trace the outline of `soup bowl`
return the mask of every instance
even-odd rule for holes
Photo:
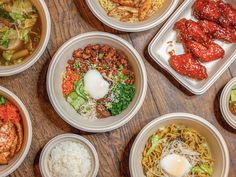
[[[164,115],[155,119],[145,126],[138,135],[135,140],[132,146],[129,159],[129,164],[130,172],[132,177],[145,177],[145,176],[141,162],[142,158],[142,155],[145,145],[150,137],[160,128],[173,124],[187,126],[185,127],[191,128],[195,130],[200,133],[204,137],[205,137],[210,149],[214,162],[213,169],[213,173],[212,177],[228,177],[229,169],[229,165],[230,161],[228,149],[226,143],[221,134],[214,126],[204,119],[198,116],[186,113],[173,113],[171,114]]]
[[[104,132],[113,130],[125,124],[137,113],[141,106],[144,100],[146,94],[147,86],[147,78],[145,66],[140,55],[138,53],[128,42],[121,38],[112,34],[100,32],[92,32],[79,35],[71,39],[67,42],[57,51],[52,60],[49,66],[47,77],[47,91],[51,102],[54,108],[61,118],[74,127],[81,130],[89,132]],[[84,48],[89,44],[107,44],[115,48],[124,52],[128,58],[129,62],[132,67],[136,78],[135,85],[136,90],[135,95],[132,101],[127,108],[123,112],[116,116],[112,116],[104,119],[99,119],[91,120],[81,117],[66,100],[62,92],[62,77],[65,72],[68,59],[72,58],[73,52],[79,48]]]
[[[18,108],[21,115],[23,127],[23,135],[24,133],[23,139],[24,137],[21,149],[10,161],[7,165],[0,165],[0,177],[7,176],[16,170],[21,164],[24,160],[30,148],[32,137],[32,129],[31,120],[28,112],[25,106],[24,105],[16,95],[7,89],[3,87],[0,86],[0,95],[4,97],[12,103]]]
[[[177,6],[179,1],[180,0],[166,0],[164,3],[163,7],[162,7],[154,14],[151,17],[144,21],[140,22],[135,22],[131,23],[127,22],[122,22],[112,17],[108,16],[106,12],[101,5],[100,6],[99,0],[86,0],[86,2],[88,6],[94,15],[102,22],[108,26],[117,30],[127,32],[136,32],[145,31],[155,27],[155,26],[159,25],[163,22],[170,16]]]
[[[19,64],[17,64],[6,66],[0,66],[0,76],[9,76],[17,74],[21,72],[22,72],[30,67],[35,63],[38,61],[38,60],[42,55],[46,48],[50,37],[51,27],[51,18],[46,4],[44,0],[31,0],[32,4],[35,6],[38,11],[41,21],[42,30],[41,31],[41,37],[38,45],[35,51],[25,59]]]
[[[236,129],[236,115],[235,115],[231,112],[230,107],[229,101],[230,101],[231,90],[236,88],[236,78],[234,78],[230,80],[224,88],[221,94],[220,101],[220,106],[221,112],[225,120],[232,128]]]

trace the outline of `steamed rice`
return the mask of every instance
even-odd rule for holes
[[[92,168],[91,161],[91,157],[87,149],[81,144],[76,142],[70,141],[66,141],[60,143],[55,147],[52,149],[49,160],[48,161],[49,171],[52,177],[87,177],[90,172]]]

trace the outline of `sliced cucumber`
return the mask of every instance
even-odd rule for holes
[[[78,94],[75,92],[71,92],[67,97],[67,102],[71,103],[77,99],[78,98]]]
[[[86,102],[83,98],[79,97],[78,98],[71,103],[71,104],[77,112],[78,110],[79,112],[79,110],[81,106],[82,105]]]
[[[82,80],[81,80],[77,82],[76,81],[74,88],[75,86],[75,90],[77,94],[81,97],[86,100],[88,99],[87,96],[87,94],[85,90],[84,91],[84,86]]]
[[[67,98],[67,100],[73,107],[77,112],[79,110],[81,105],[83,105],[86,101],[85,99],[80,96],[75,92],[73,92],[69,94]]]

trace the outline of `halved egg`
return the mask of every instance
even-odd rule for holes
[[[104,79],[100,73],[96,70],[90,70],[85,74],[84,79],[84,83],[85,89],[91,97],[95,99],[99,99],[103,98],[107,93],[108,95],[109,87],[109,83],[105,80]]]
[[[165,157],[161,159],[160,163],[161,167],[165,172],[174,177],[182,177],[187,174],[188,174],[191,168],[191,164],[189,162],[186,158],[186,157],[176,154],[169,154],[171,155],[166,155]]]

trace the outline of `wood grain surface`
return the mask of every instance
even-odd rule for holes
[[[99,177],[129,177],[128,159],[131,146],[137,134],[148,122],[161,115],[174,112],[185,112],[195,114],[203,117],[215,125],[224,137],[228,145],[230,151],[231,163],[229,177],[236,177],[236,131],[230,128],[223,119],[219,107],[219,99],[222,89],[229,80],[236,75],[236,61],[203,96],[194,96],[187,91],[167,73],[160,68],[147,54],[147,46],[150,41],[158,31],[159,27],[153,29],[145,32],[137,33],[124,33],[118,32],[102,24],[99,20],[95,18],[88,8],[84,0],[45,0],[48,6],[52,19],[52,28],[51,37],[47,48],[42,56],[34,66],[22,73],[15,76],[0,78],[0,84],[14,92],[24,103],[28,109],[32,120],[33,128],[33,138],[31,148],[27,157],[21,166],[14,173],[9,176],[14,177],[41,177],[38,166],[39,156],[42,148],[53,137],[60,134],[69,132],[79,134],[89,139],[95,146],[98,152],[100,162]],[[137,50],[143,58],[148,72],[148,89],[145,101],[142,107],[136,116],[128,123],[124,126],[112,132],[99,134],[93,134],[82,132],[73,128],[66,123],[59,117],[50,104],[46,91],[45,78],[49,62],[56,51],[63,43],[72,37],[88,31],[103,31],[116,34],[130,42]]]

